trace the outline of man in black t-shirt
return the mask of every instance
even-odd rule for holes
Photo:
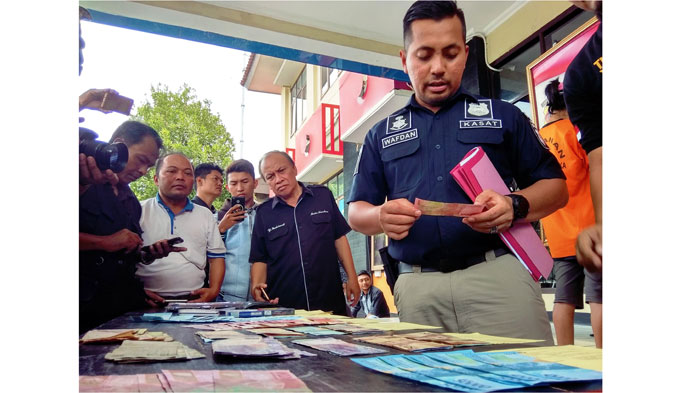
[[[596,282],[602,283],[602,74],[603,70],[602,45],[602,1],[572,1],[575,5],[588,11],[594,11],[600,21],[599,27],[567,68],[564,80],[564,96],[570,121],[579,128],[581,137],[580,142],[588,156],[591,195],[595,212],[595,224],[583,230],[578,236],[576,242],[576,252],[577,260],[587,271],[586,275]],[[595,304],[590,317],[597,347],[602,348],[602,321],[601,304]]]
[[[588,155],[590,175],[591,193],[595,211],[596,224],[588,228],[579,234],[576,246],[578,262],[591,272],[601,271],[602,267],[602,127],[602,30],[601,19],[602,1],[572,1],[575,5],[586,10],[595,12],[601,23],[597,30],[571,63],[566,71],[564,81],[564,97],[571,122],[579,128],[581,136],[580,142]]]
[[[146,306],[145,294],[142,285],[134,276],[136,262],[141,261],[142,231],[139,222],[141,215],[141,205],[129,187],[129,183],[141,177],[154,165],[162,145],[162,140],[154,129],[144,124],[134,121],[125,121],[113,134],[110,143],[121,142],[128,146],[129,157],[125,169],[117,174],[118,183],[94,184],[85,185],[85,189],[79,200],[79,292],[80,304],[79,331],[82,333],[126,312]],[[185,248],[171,247],[163,240],[155,243],[152,248],[152,255],[158,258],[166,255],[171,251],[185,250]]]

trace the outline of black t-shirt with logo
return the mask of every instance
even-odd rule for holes
[[[581,133],[581,144],[587,153],[602,146],[602,27],[601,22],[597,30],[570,64],[566,72],[563,84],[565,102],[571,122],[578,127]]]

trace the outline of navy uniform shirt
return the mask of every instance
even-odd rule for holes
[[[267,293],[271,299],[278,297],[280,306],[300,309],[332,311],[336,314],[346,315],[346,307],[339,270],[335,241],[349,232],[350,228],[340,211],[330,190],[324,186],[306,185],[301,183],[302,193],[295,208],[290,206],[277,196],[258,206],[251,242],[249,262],[263,262],[267,264]]]
[[[378,206],[389,200],[405,198],[414,203],[416,197],[427,200],[444,202],[473,203],[449,173],[473,147],[481,146],[488,156],[509,188],[513,190],[516,184],[521,190],[541,179],[550,178],[565,178],[556,160],[518,107],[502,101],[475,97],[461,87],[443,106],[438,112],[434,113],[418,104],[413,95],[408,105],[375,125],[368,133],[358,159],[351,192],[347,202],[365,201]],[[404,239],[390,241],[388,250],[392,257],[410,264],[432,265],[441,259],[456,259],[464,256],[480,254],[504,245],[498,236],[476,232],[457,217],[424,216],[417,220]]]

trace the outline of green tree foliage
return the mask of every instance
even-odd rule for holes
[[[165,152],[181,152],[190,158],[194,167],[199,164],[205,162],[215,163],[224,170],[233,159],[233,153],[235,149],[233,138],[229,135],[218,114],[212,114],[210,107],[210,101],[205,98],[202,102],[197,99],[194,89],[185,84],[175,92],[169,90],[168,86],[159,84],[156,88],[151,86],[151,98],[138,108],[132,119],[145,123],[157,130],[163,141]],[[157,190],[153,180],[154,174],[154,167],[147,174],[131,184],[131,188],[140,201],[156,196]],[[221,206],[225,198],[230,198],[229,192],[223,187],[223,193],[214,203],[217,209]],[[191,198],[195,197],[195,191],[191,191]]]

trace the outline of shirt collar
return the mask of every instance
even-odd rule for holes
[[[208,207],[207,203],[203,200],[197,195],[196,195],[193,200],[190,201],[193,203],[195,203],[203,207],[207,208],[212,211],[210,212],[216,213],[216,210],[213,205],[209,206]]]
[[[471,98],[474,102],[478,102],[478,98],[463,87],[463,84],[461,84],[458,90],[444,102],[441,108],[450,107],[453,103],[462,99]],[[428,108],[426,108],[417,102],[415,91],[409,101],[408,106],[413,108],[417,108],[431,112]]]
[[[312,190],[306,187],[303,182],[298,181],[298,183],[301,187],[302,188],[302,192],[299,198],[298,199],[298,203],[301,198],[304,194],[308,194],[313,197],[313,193]],[[275,196],[272,201],[272,206],[270,207],[274,208],[280,203],[287,205],[287,203],[277,196]]]
[[[180,212],[193,211],[194,207],[193,203],[187,197],[187,201],[186,205],[182,211]],[[172,212],[172,210],[164,203],[160,197],[159,193],[157,193],[155,198],[158,203],[165,208],[168,212]]]

